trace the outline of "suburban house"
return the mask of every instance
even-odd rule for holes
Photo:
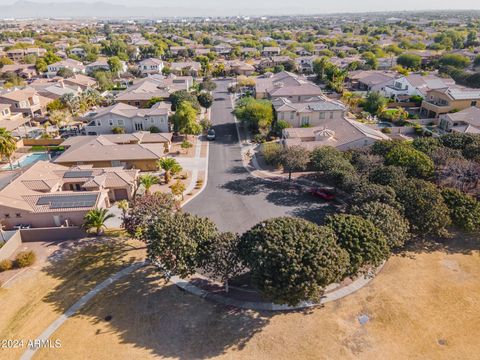
[[[164,64],[162,60],[154,58],[148,58],[150,59],[145,59],[139,62],[138,67],[142,75],[155,74],[161,74],[164,67]]]
[[[0,93],[0,104],[4,104],[11,105],[10,110],[13,113],[22,113],[24,117],[30,117],[41,116],[45,114],[46,110],[46,102],[41,101],[41,96],[37,93],[35,89],[31,88],[26,88],[24,89],[16,90]]]
[[[389,140],[390,138],[381,132],[357,121],[343,117],[339,119],[326,119],[318,125],[313,127],[305,127],[287,128],[282,131],[282,143],[287,147],[299,145],[309,150],[313,150],[317,147],[324,146],[331,146],[343,151],[351,149],[356,149],[368,146],[380,140]]]
[[[131,198],[135,188],[139,170],[125,170],[121,167],[93,169],[90,165],[71,168],[45,161],[39,161],[21,172],[5,172],[0,177],[0,215],[2,219],[2,223],[8,230],[16,226],[47,227],[82,225],[85,214],[92,209],[109,207],[112,201]]]
[[[0,103],[0,128],[4,128],[8,131],[15,131],[26,123],[30,121],[30,118],[25,118],[22,113],[18,113],[12,114],[10,110],[12,104],[4,104]]]
[[[262,55],[268,57],[276,56],[280,55],[281,51],[282,50],[278,47],[264,47],[264,48],[262,51]]]
[[[59,70],[66,68],[71,70],[75,73],[84,73],[85,71],[85,67],[82,62],[72,59],[67,59],[48,65],[47,76],[50,77],[56,76]]]
[[[440,89],[435,89],[427,91],[427,95],[422,102],[420,111],[420,115],[429,118],[438,118],[440,115],[452,112],[466,109],[470,107],[480,107],[480,90],[468,88],[456,85]]]
[[[143,108],[150,106],[150,99],[167,99],[170,95],[172,93],[179,90],[189,90],[193,83],[193,79],[190,77],[179,77],[173,76],[165,77],[157,75],[154,75],[149,77],[137,80],[126,90],[122,92],[116,97],[116,101],[128,104],[136,107]]]
[[[455,85],[455,81],[449,77],[445,78],[434,75],[410,74],[412,75],[404,76],[394,80],[396,81],[391,85],[386,86],[384,90],[384,95],[388,97],[392,97],[398,100],[404,97],[419,96],[426,97],[429,90],[440,89]]]
[[[348,84],[351,89],[362,91],[378,91],[383,92],[387,86],[393,86],[397,77],[396,73],[386,71],[368,70],[361,70],[359,71],[354,71],[349,73],[348,78]]]
[[[293,102],[286,98],[278,98],[272,101],[277,120],[283,120],[289,123],[292,127],[313,126],[318,126],[324,124],[326,120],[342,120],[346,113],[346,108],[342,103],[330,99],[323,95],[320,95],[301,102]]]
[[[90,75],[97,71],[110,71],[110,67],[106,58],[102,58],[85,66],[85,73]],[[120,73],[123,73],[127,71],[127,65],[125,61],[120,61],[121,65],[121,68]]]
[[[255,67],[242,61],[236,60],[231,60],[233,61],[229,61],[225,62],[225,68],[227,72],[237,75],[251,76],[255,71]]]
[[[472,106],[461,111],[454,113],[443,114],[439,116],[439,127],[449,132],[456,132],[467,133],[480,134],[480,108],[478,107]]]
[[[96,80],[95,79],[85,75],[81,74],[76,74],[72,77],[60,80],[67,86],[72,87],[78,87],[83,91],[90,88],[94,88],[97,84]]]
[[[55,163],[69,166],[89,164],[96,168],[121,166],[128,169],[138,169],[142,171],[153,171],[158,170],[157,161],[168,152],[171,145],[172,133],[160,133],[138,132],[131,134],[124,134],[92,136],[79,136],[68,138],[62,144],[67,150],[53,161]]]
[[[70,55],[71,54],[77,56],[81,58],[85,57],[87,53],[86,53],[85,49],[84,49],[80,47],[76,47],[69,50]]]
[[[201,70],[201,64],[198,62],[192,61],[188,61],[186,62],[172,62],[170,65],[170,70],[173,74],[182,76],[189,75],[194,77],[198,76]]]
[[[41,57],[45,55],[46,51],[46,49],[42,48],[29,48],[25,49],[13,49],[6,51],[6,56],[11,60],[15,62],[18,62],[23,60],[26,55],[34,55],[38,57]]]
[[[170,104],[160,102],[149,108],[139,108],[123,103],[118,103],[109,107],[98,109],[85,119],[90,122],[85,126],[85,130],[88,135],[92,135],[111,134],[113,128],[122,128],[125,133],[133,133],[139,131],[155,128],[164,133],[168,133],[170,130],[168,119],[170,114]]]
[[[38,75],[37,74],[37,73],[35,65],[31,64],[12,64],[10,65],[5,65],[0,69],[0,73],[14,73],[21,77],[25,79],[30,79]]]
[[[273,99],[282,97],[288,99],[293,102],[301,102],[313,97],[322,95],[322,92],[320,88],[314,84],[310,82],[304,77],[284,71],[282,71],[274,75],[256,79],[255,92],[257,98],[268,98]]]

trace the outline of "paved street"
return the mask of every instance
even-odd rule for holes
[[[317,222],[329,208],[325,203],[306,194],[300,194],[294,189],[290,189],[288,184],[284,185],[265,181],[251,176],[242,164],[237,134],[229,95],[227,91],[228,81],[217,81],[217,88],[213,95],[215,99],[212,108],[212,120],[216,133],[217,139],[210,144],[208,182],[204,191],[184,207],[185,211],[210,218],[215,222],[220,230],[237,232],[241,233],[260,221],[273,217],[289,215],[302,217]]]

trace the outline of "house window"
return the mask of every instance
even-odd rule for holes
[[[115,125],[114,124],[113,120],[109,120],[109,125],[111,126]]]
[[[100,127],[101,126],[101,122],[99,121],[97,121],[96,126]]]
[[[476,106],[477,105],[477,101],[472,101],[471,104],[471,106]]]
[[[117,122],[119,126],[123,126],[124,124],[124,120],[122,119],[118,119]]]
[[[10,218],[10,214],[6,213],[8,214],[4,214],[5,219],[6,218]]]
[[[290,120],[293,120],[294,118],[294,114],[292,111],[290,114]]]
[[[309,125],[309,117],[307,116],[302,116],[301,120],[301,124],[302,126]]]
[[[140,106],[140,102],[137,101],[134,103],[136,107],[139,107]]]
[[[334,114],[332,110],[330,113],[330,119],[333,119],[333,114]]]
[[[112,167],[118,167],[122,165],[120,161],[118,160],[113,160],[111,161]]]
[[[320,112],[319,115],[320,120],[321,119],[325,119],[325,112]]]
[[[135,123],[135,129],[136,131],[140,131],[143,130],[143,124],[141,123]]]
[[[21,213],[16,213],[16,218],[21,218],[21,216],[22,218]]]

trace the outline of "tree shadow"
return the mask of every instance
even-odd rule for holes
[[[246,196],[257,195],[261,193],[266,191],[265,181],[254,177],[247,177],[245,178],[233,180],[221,185],[221,189],[222,188],[237,195]]]
[[[440,251],[449,254],[456,254],[471,255],[475,252],[480,252],[480,232],[475,232],[469,233],[455,229],[449,229],[449,236],[443,238],[430,236],[426,238],[414,238],[407,242],[404,247],[396,252],[397,255],[404,256],[415,257],[415,254],[431,253],[436,251]]]
[[[114,333],[123,344],[131,344],[137,348],[145,349],[156,357],[183,359],[211,358],[232,350],[241,350],[250,339],[267,325],[272,314],[241,310],[212,303],[183,291],[174,285],[165,283],[152,266],[145,266],[120,279],[98,294],[76,314],[88,319],[96,331],[94,335],[85,334],[87,342],[89,336],[98,336],[105,332],[105,326],[108,322],[108,332]],[[42,299],[51,304],[62,313],[89,291],[109,276],[137,260],[129,256],[125,246],[121,241],[116,240],[109,244],[95,241],[82,247],[69,244],[52,258],[52,263],[46,266],[43,271],[62,282]],[[105,345],[105,354],[109,349]]]

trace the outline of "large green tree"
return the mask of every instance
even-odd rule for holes
[[[420,179],[408,179],[397,185],[395,189],[398,199],[405,209],[405,215],[411,225],[412,231],[416,234],[421,236],[434,235],[438,235],[443,236],[446,232],[446,227],[450,224],[451,220],[449,214],[449,210],[444,201],[439,190],[434,184]]]
[[[382,231],[387,240],[387,243],[390,249],[392,249],[403,246],[406,240],[410,239],[409,227],[409,223],[403,216],[399,210],[389,205],[379,202],[368,202],[357,206],[353,207],[351,212],[356,215],[358,215],[372,222],[378,229]]]
[[[11,170],[13,168],[11,160],[11,159],[16,150],[16,140],[13,136],[10,131],[8,131],[4,128],[0,128],[0,155],[2,158],[6,158],[9,162]]]
[[[234,112],[237,118],[247,125],[252,129],[256,131],[264,132],[268,132],[272,123],[273,119],[273,111],[272,104],[267,100],[258,100],[251,97],[246,97],[238,102]]]
[[[266,297],[276,303],[295,305],[304,300],[318,301],[323,294],[323,290],[327,285],[341,280],[348,266],[348,254],[337,245],[335,236],[331,230],[325,227],[321,227],[302,219],[284,217],[282,218],[275,218],[259,223],[242,235],[240,242],[241,256],[251,272],[253,282]]]
[[[203,266],[210,253],[210,247],[217,236],[217,230],[215,224],[208,219],[195,216],[185,213],[176,212],[178,213],[165,213],[152,224],[147,229],[145,237],[147,245],[147,256],[151,263],[155,265],[160,271],[162,277],[168,280],[172,276],[186,277],[194,274],[198,268]]]
[[[350,260],[349,271],[349,275],[355,275],[359,271],[365,271],[378,266],[389,257],[390,250],[385,235],[372,222],[359,216],[347,214],[337,214],[326,218],[326,225],[334,231],[338,238],[339,245],[348,252]]]
[[[288,147],[283,149],[279,155],[279,162],[289,174],[289,180],[291,180],[291,176],[293,171],[304,171],[307,167],[310,161],[310,153],[303,147],[299,145]]]
[[[202,130],[201,125],[197,121],[197,112],[190,102],[184,101],[179,104],[173,117],[174,126],[177,131],[182,134],[192,135],[196,135],[200,134]]]
[[[480,203],[474,198],[457,189],[449,188],[444,188],[441,193],[446,204],[450,211],[450,216],[454,225],[464,230],[471,231],[475,231],[480,229]]]
[[[417,150],[408,144],[400,144],[394,147],[385,155],[385,164],[403,167],[407,170],[407,173],[411,176],[419,178],[428,178],[433,175],[435,168],[433,161],[428,156],[422,152]]]

